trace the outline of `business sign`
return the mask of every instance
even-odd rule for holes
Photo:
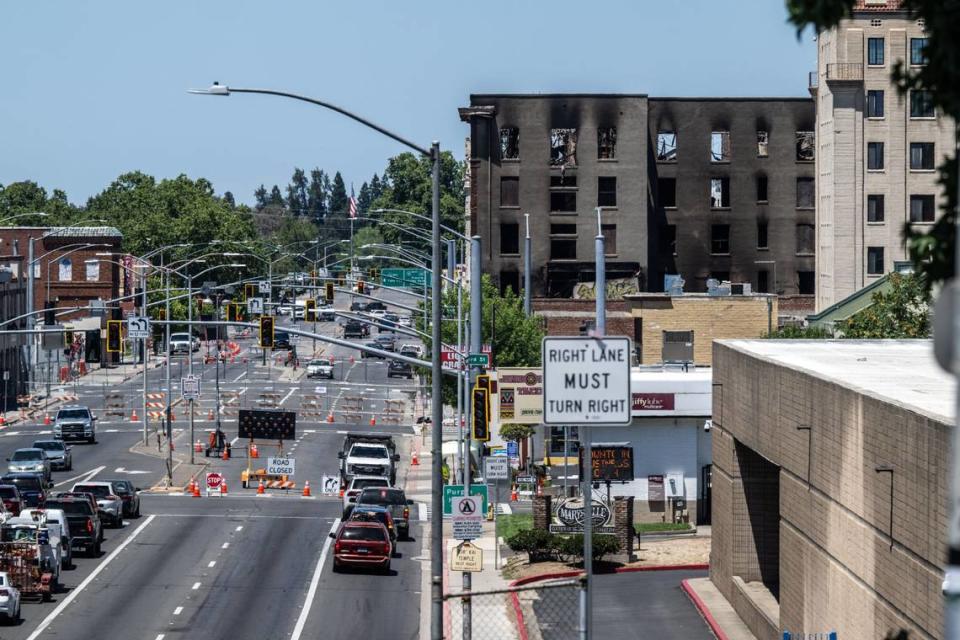
[[[550,425],[568,425],[572,424],[626,426],[632,424],[630,374],[631,346],[629,337],[607,336],[602,338],[556,337],[544,337],[542,342],[544,423]]]
[[[273,409],[240,409],[238,417],[238,436],[243,439],[272,440],[296,440],[296,413]]]
[[[484,461],[484,476],[486,481],[495,480],[509,480],[510,476],[510,468],[509,459],[505,457],[487,457]]]
[[[150,337],[150,325],[149,318],[136,316],[132,316],[127,319],[127,337],[133,339],[144,339]]]
[[[664,475],[648,475],[647,480],[648,502],[663,502],[665,499],[664,484]]]
[[[634,480],[633,450],[632,446],[606,445],[593,444],[592,449],[592,479],[597,481],[628,482]],[[581,447],[579,455],[579,472],[582,478],[583,449]]]
[[[464,542],[452,548],[449,565],[449,570],[456,572],[478,572],[482,571],[483,557],[482,549],[468,542]]]
[[[282,475],[293,476],[295,473],[295,459],[288,457],[268,457],[266,470],[268,475]]]
[[[469,496],[461,496],[452,498],[452,509],[451,518],[452,522],[453,538],[459,540],[470,540],[482,537],[482,524],[485,511],[484,506],[485,501],[479,494]]]
[[[453,509],[452,505],[454,498],[464,496],[464,485],[459,484],[455,485],[445,485],[443,488],[443,516],[451,516]],[[470,489],[470,495],[477,496],[482,496],[483,502],[482,509],[486,513],[488,501],[488,490],[486,485],[481,485],[473,484]]]
[[[197,400],[200,396],[200,380],[199,376],[193,375],[189,375],[181,378],[181,395],[184,400]]]
[[[553,533],[583,533],[584,515],[583,500],[581,496],[574,498],[561,498],[553,512],[552,522],[549,526],[549,531]],[[592,533],[609,534],[614,534],[613,513],[609,505],[602,500],[592,499],[591,520]]]
[[[543,376],[541,368],[498,368],[498,379],[499,419],[501,424],[509,423],[524,424],[540,424],[543,420]]]
[[[651,411],[672,411],[675,407],[675,394],[671,393],[638,393],[636,392],[632,394],[632,411],[636,412]]]
[[[442,368],[450,370],[457,370],[459,365],[460,370],[464,370],[464,358],[457,352],[466,352],[467,346],[455,350],[452,346],[443,345],[441,348],[441,364]],[[492,351],[491,345],[487,344],[482,346],[481,352],[487,356],[488,360]]]

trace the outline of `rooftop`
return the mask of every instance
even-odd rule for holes
[[[94,237],[122,237],[122,233],[117,228],[110,226],[77,226],[73,227],[52,227],[44,234],[43,238],[52,237],[81,237],[85,238]]]
[[[934,360],[932,340],[720,340],[725,346],[769,362],[778,363],[903,408],[932,418],[947,424],[954,424],[956,384],[954,377],[942,370]]]

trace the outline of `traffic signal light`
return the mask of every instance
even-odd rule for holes
[[[257,288],[254,283],[246,283],[244,286],[244,294],[245,300],[255,297],[257,292],[256,290]]]
[[[45,304],[44,317],[44,324],[49,326],[50,325],[56,325],[56,314],[55,303],[51,301],[47,301]]]
[[[238,306],[234,303],[231,302],[227,304],[227,320],[230,322],[238,322]]]
[[[109,320],[107,323],[107,342],[106,349],[108,353],[120,353],[122,350],[122,328],[123,322],[120,320]]]
[[[259,346],[262,348],[273,348],[274,344],[274,316],[260,316]]]
[[[476,386],[472,389],[472,438],[477,441],[485,442],[490,441],[489,390]]]
[[[360,295],[365,293],[365,283],[361,280],[360,279],[357,283],[357,291]]]
[[[334,299],[334,282],[325,282],[325,296],[327,303],[333,303]]]
[[[305,322],[316,322],[316,300],[311,298],[305,300]]]

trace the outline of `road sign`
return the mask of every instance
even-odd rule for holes
[[[267,460],[267,474],[272,475],[282,475],[293,476],[295,472],[295,459],[288,457],[269,457]]]
[[[148,317],[132,316],[127,319],[127,334],[130,339],[140,339],[149,338],[150,332],[150,323]]]
[[[443,516],[450,516],[452,513],[452,502],[455,497],[459,497],[464,495],[464,487],[461,483],[456,485],[447,485],[443,487]],[[482,496],[483,500],[483,511],[486,512],[488,500],[488,491],[486,485],[476,485],[471,485],[470,494]]]
[[[477,495],[454,497],[452,501],[452,526],[454,539],[463,540],[469,540],[476,539],[482,536],[482,524],[485,511],[482,497]]]
[[[200,380],[199,376],[193,375],[189,375],[181,378],[181,395],[184,400],[198,400],[201,394],[200,385]]]
[[[322,478],[321,491],[323,495],[334,495],[338,493],[340,484],[339,476],[330,476],[324,475]]]
[[[248,315],[258,315],[263,314],[263,298],[257,297],[252,297],[247,299],[247,309]]]
[[[457,572],[478,572],[482,571],[483,557],[482,549],[468,542],[465,542],[452,548],[449,566],[449,570]]]
[[[607,336],[602,338],[556,337],[544,337],[542,342],[544,423],[551,425],[567,425],[574,424],[624,426],[632,424],[630,375],[631,345],[629,337]]]
[[[208,472],[206,475],[206,485],[207,491],[218,491],[222,485],[224,480],[223,475],[217,472]]]
[[[509,459],[505,457],[486,457],[484,463],[484,477],[486,481],[495,480],[508,480],[510,477],[510,472]]]
[[[265,295],[269,295],[271,290],[271,285],[269,280],[259,281],[258,285],[259,293]]]
[[[467,365],[473,367],[489,367],[489,353],[470,353],[467,358]]]
[[[519,447],[517,441],[507,441],[507,454],[509,458],[519,458]]]
[[[426,270],[417,268],[387,268],[381,270],[381,282],[384,286],[399,287],[424,286],[426,283]]]

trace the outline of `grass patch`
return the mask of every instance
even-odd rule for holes
[[[635,529],[639,533],[670,532],[679,531],[687,531],[693,529],[689,523],[655,522],[653,523],[640,523],[635,525]]]
[[[503,514],[497,516],[496,520],[497,526],[497,536],[507,539],[520,530],[529,529],[533,529],[533,518],[532,514]]]

